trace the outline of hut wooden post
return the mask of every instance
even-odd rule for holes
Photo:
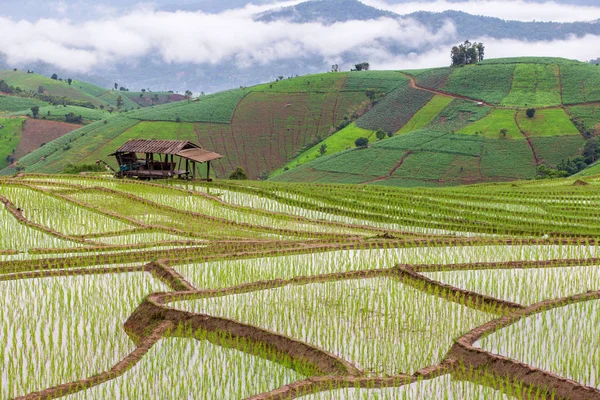
[[[186,159],[185,169],[186,173],[186,178],[189,178],[189,171],[190,173],[189,166],[189,161],[190,160]]]
[[[211,180],[210,179],[210,161],[208,161],[207,164],[207,181]]]

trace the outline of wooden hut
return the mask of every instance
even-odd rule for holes
[[[207,163],[207,169],[206,180],[210,181],[210,161],[222,158],[220,154],[206,150],[189,141],[169,140],[153,140],[131,139],[110,155],[116,157],[119,168],[116,172],[117,177],[129,177],[143,179],[159,179],[175,177],[193,178],[199,177],[198,164]]]

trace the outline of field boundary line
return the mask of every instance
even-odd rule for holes
[[[475,342],[485,336],[509,326],[523,319],[540,313],[572,304],[600,299],[600,290],[552,300],[546,300],[532,305],[524,309],[492,321],[472,330],[468,333],[457,339],[447,356],[458,361],[469,371],[477,371],[482,370],[496,377],[505,378],[511,378],[527,387],[539,389],[546,393],[556,395],[558,399],[583,400],[600,400],[600,390],[557,375],[553,373],[507,357],[495,354],[483,349],[474,346]]]
[[[142,340],[134,351],[115,365],[109,370],[98,374],[91,377],[64,384],[16,398],[14,400],[41,400],[54,399],[86,390],[98,385],[114,379],[122,375],[136,365],[148,352],[172,327],[171,321],[164,321],[154,328],[151,333]]]

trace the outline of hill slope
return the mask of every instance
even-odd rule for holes
[[[578,155],[587,138],[599,132],[600,125],[600,89],[600,67],[568,60],[545,58],[492,59],[474,66],[407,71],[367,71],[312,75],[204,96],[196,101],[176,103],[128,112],[70,133],[20,160],[20,168],[30,172],[59,172],[69,163],[89,163],[105,157],[130,138],[189,139],[226,156],[215,165],[217,177],[224,177],[238,165],[244,167],[252,179],[270,171],[273,180],[355,183],[373,183],[399,186],[456,184],[533,178],[538,165],[556,166],[564,159]],[[372,144],[368,149],[354,149],[354,140],[366,136]],[[538,110],[533,118],[528,118],[524,112],[530,106]],[[382,129],[389,137],[378,141],[375,131]],[[2,173],[13,173],[16,169],[7,169]]]

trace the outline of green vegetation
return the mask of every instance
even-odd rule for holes
[[[204,96],[197,99],[192,102],[178,102],[135,111],[128,114],[128,117],[140,120],[153,121],[196,122],[207,122],[229,124],[232,120],[234,111],[239,102],[247,95],[249,91],[244,89],[236,89],[212,95]]]
[[[47,105],[47,103],[38,99],[13,96],[0,95],[0,114],[14,112],[24,110],[29,110],[31,107],[36,106],[42,108]]]
[[[352,71],[348,73],[342,90],[347,91],[363,91],[366,89],[377,89],[385,93],[388,93],[407,82],[407,78],[400,73],[395,71]]]
[[[451,73],[443,89],[445,91],[495,104],[500,104],[505,97],[510,93],[512,77],[515,69],[515,65],[501,65],[475,65],[457,68]]]
[[[106,111],[74,106],[47,106],[39,108],[39,118],[48,120],[64,122],[69,122],[71,121],[66,121],[65,116],[71,113],[78,116],[82,115],[83,122],[87,123],[100,120],[106,118],[111,115]],[[31,115],[31,109],[22,109],[17,112],[9,114],[13,116],[24,116]]]
[[[15,398],[46,390],[45,395],[70,399],[140,398],[247,398],[273,392],[284,398],[371,398],[550,399],[557,385],[587,385],[588,394],[597,386],[597,347],[600,219],[600,184],[597,176],[439,188],[393,188],[384,186],[219,180],[212,182],[173,180],[147,182],[116,179],[106,174],[72,175],[25,175],[0,180],[0,281],[0,360],[6,379],[0,387],[0,398]],[[527,140],[499,139],[439,131],[421,130],[374,142],[369,149],[350,149],[298,167],[310,172],[320,162],[350,183],[353,173],[413,184],[414,173],[432,180],[468,182],[473,171],[485,172],[486,153],[517,152],[516,144],[528,149]],[[474,370],[488,357],[506,356],[503,366],[513,361],[549,372],[542,383],[526,381],[542,372],[523,374],[512,368]],[[463,349],[476,339],[466,335],[474,329],[483,334],[473,345],[481,350],[476,353]],[[362,164],[342,159],[351,155],[363,157]],[[500,172],[508,174],[516,172],[504,165]],[[576,301],[556,301],[576,294]]]
[[[600,105],[590,105],[584,105],[568,107],[566,112],[571,115],[574,123],[576,124],[580,131],[589,135],[595,135],[600,134]]]
[[[404,71],[410,75],[414,77],[416,82],[419,86],[436,90],[443,88],[449,76],[453,70],[452,68],[436,68],[432,69],[412,70]]]
[[[440,113],[443,110],[453,101],[453,98],[439,95],[436,95],[422,108],[411,118],[409,122],[404,125],[396,134],[402,134],[424,128],[432,122]]]
[[[13,156],[21,139],[23,127],[24,119],[20,118],[0,118],[0,137],[0,168],[3,168],[15,161]]]
[[[494,139],[525,139],[515,121],[515,111],[511,110],[495,109],[488,115],[476,122],[461,129],[458,133],[474,135],[480,135],[487,138]]]
[[[340,90],[344,84],[347,74],[348,73],[330,73],[326,74],[305,75],[301,77],[282,79],[274,82],[262,84],[254,87],[253,90],[259,92],[286,93],[321,92],[335,92]]]
[[[4,80],[8,85],[21,88],[23,90],[37,93],[41,85],[45,92],[53,96],[66,98],[90,103],[96,106],[105,105],[103,101],[71,85],[71,86],[65,81],[59,81],[35,74],[31,74],[24,71],[0,70],[0,80]]]
[[[356,121],[356,126],[369,130],[374,130],[382,129],[389,133],[395,133],[408,123],[415,113],[431,100],[433,94],[412,88],[406,84],[396,89],[376,104],[374,108]]]
[[[526,116],[524,111],[519,111],[516,118],[520,128],[532,137],[546,137],[559,136],[580,135],[580,133],[568,117],[563,109],[557,108],[555,109],[549,109],[537,110],[533,118],[529,118]]]
[[[571,65],[561,66],[561,74],[563,89],[563,100],[564,104],[579,104],[587,102],[595,102],[600,101],[600,67],[591,64],[583,63],[578,63]]]
[[[528,106],[545,107],[559,105],[561,104],[561,98],[559,76],[559,67],[554,65],[534,64],[517,64],[513,76],[513,83],[509,95],[502,100],[501,104],[507,106]]]

